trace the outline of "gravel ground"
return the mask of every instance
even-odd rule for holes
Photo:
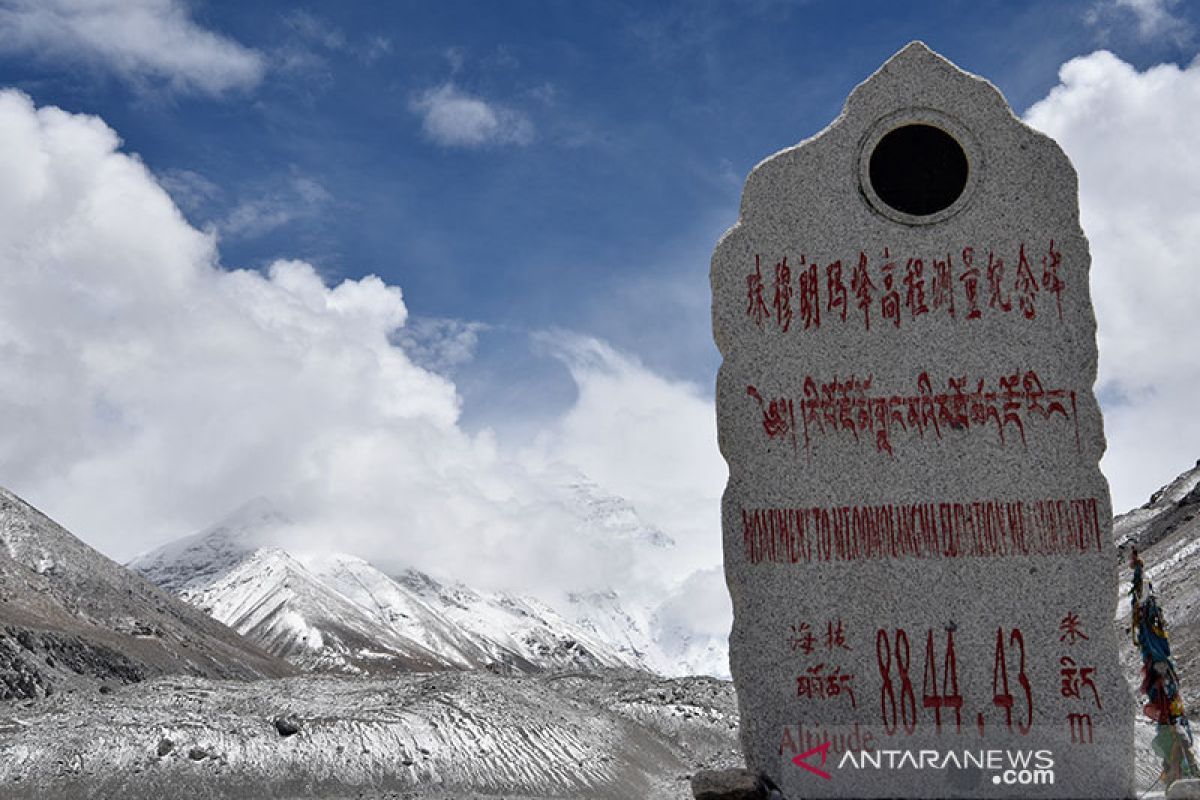
[[[487,798],[612,798],[689,798],[688,777],[698,769],[738,765],[735,699],[731,684],[706,678],[664,679],[639,674],[565,675],[508,678],[478,672],[417,675],[383,681],[310,676],[242,682],[192,678],[158,678],[95,696],[75,694],[4,706],[0,712],[0,796],[7,798],[264,798]],[[290,714],[300,723],[299,733],[283,736],[274,721]]]

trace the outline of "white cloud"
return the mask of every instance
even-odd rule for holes
[[[283,19],[284,25],[301,39],[328,50],[340,50],[346,46],[346,39],[341,30],[328,19],[322,18],[302,9],[294,9],[285,15]]]
[[[335,79],[332,57],[339,52],[356,49],[349,46],[346,36],[332,21],[301,9],[295,9],[282,16],[281,21],[285,33],[282,42],[270,51],[270,60],[274,69],[293,78],[290,88],[309,99],[315,94],[332,86]]]
[[[501,451],[490,433],[468,434],[459,425],[459,398],[454,383],[418,365],[396,343],[410,317],[400,289],[372,276],[327,286],[309,263],[277,260],[264,274],[220,266],[215,237],[191,227],[139,159],[119,152],[119,138],[100,119],[35,106],[20,92],[2,91],[0,106],[0,294],[0,418],[10,421],[0,442],[0,480],[109,555],[120,560],[202,527],[255,495],[271,497],[297,522],[289,547],[349,550],[386,567],[412,565],[483,587],[515,587],[547,598],[609,587],[650,606],[673,590],[674,581],[638,562],[636,540],[615,538],[563,497],[555,465]],[[623,381],[639,393],[629,412],[646,414],[681,401],[686,418],[707,416],[691,389],[660,381],[601,345],[579,346],[601,354],[593,361],[575,360],[586,406],[564,422],[547,449],[588,456],[596,468],[614,476],[615,448],[598,449],[587,419]],[[447,352],[461,358],[474,329],[436,324],[426,339],[444,335]],[[669,489],[686,477],[669,475],[648,485]],[[670,423],[662,427],[676,442],[683,431]],[[651,505],[656,516],[670,511],[661,499]],[[717,543],[709,542],[705,557],[710,567]],[[634,425],[648,438],[648,419]]]
[[[719,565],[711,568],[696,570],[681,583],[659,607],[655,615],[653,637],[668,658],[690,665],[693,672],[729,678],[728,639],[732,624],[732,608],[722,569]]]
[[[534,133],[533,124],[525,115],[514,109],[465,93],[451,82],[447,82],[422,94],[411,103],[411,109],[422,117],[422,131],[431,142],[446,147],[478,148],[489,145],[525,145],[532,141]]]
[[[1173,9],[1179,5],[1179,0],[1102,0],[1091,7],[1085,15],[1085,21],[1098,29],[1103,38],[1109,38],[1116,29],[1124,29],[1131,18],[1134,23],[1137,38],[1143,42],[1159,40],[1168,40],[1177,45],[1185,45],[1192,37],[1194,32],[1190,23],[1175,14]]]
[[[439,374],[446,374],[474,359],[480,333],[489,329],[485,323],[447,318],[424,318],[412,319],[394,339],[416,363]]]
[[[1110,53],[1102,51],[1069,61],[1061,68],[1059,85],[1024,115],[1031,124],[1058,139],[1079,172],[1082,225],[1090,241],[1093,259],[1091,284],[1098,319],[1100,362],[1098,388],[1104,407],[1109,450],[1102,464],[1113,488],[1115,508],[1120,511],[1145,502],[1150,493],[1200,458],[1200,418],[1194,413],[1200,393],[1200,357],[1196,348],[1200,303],[1200,193],[1200,151],[1196,146],[1196,131],[1200,129],[1200,62],[1183,69],[1168,63],[1140,72]]]
[[[187,212],[195,212],[221,196],[222,192],[216,184],[201,174],[188,169],[168,169],[155,174],[160,185],[169,192],[175,203]]]
[[[216,223],[217,230],[224,236],[245,238],[259,236],[299,219],[311,218],[322,210],[332,197],[319,182],[305,176],[292,176],[280,186],[237,204]]]
[[[723,577],[720,502],[728,471],[717,445],[716,414],[712,396],[695,385],[658,376],[635,359],[593,338],[553,330],[539,336],[540,345],[567,365],[579,394],[569,411],[544,430],[525,455],[527,463],[550,464],[559,461],[572,464],[606,487],[631,501],[645,519],[666,531],[676,542],[676,548],[639,554],[637,582],[656,593],[655,638],[671,660],[711,674],[728,675],[727,639],[732,622],[732,607]]]
[[[579,391],[573,407],[536,442],[533,453],[547,462],[559,460],[574,464],[604,486],[629,499],[649,521],[662,527],[681,545],[673,577],[683,578],[694,570],[722,562],[719,505],[727,475],[726,466],[717,448],[716,419],[712,398],[695,385],[658,376],[634,358],[618,352],[599,340],[558,331],[540,336],[541,345],[567,365]]]
[[[104,67],[136,85],[164,85],[176,91],[198,91],[216,95],[228,90],[253,87],[263,78],[264,64],[260,54],[230,39],[207,30],[194,23],[181,0],[7,0],[0,9],[0,48],[47,58],[82,61]]]
[[[460,46],[449,47],[445,52],[445,56],[450,67],[451,74],[455,75],[461,72],[465,64],[466,56],[466,49]]]
[[[364,63],[372,63],[392,52],[393,47],[391,39],[385,36],[379,35],[375,35],[368,38],[365,43],[359,50],[359,56]]]

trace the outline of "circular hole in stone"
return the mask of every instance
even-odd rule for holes
[[[871,154],[869,164],[869,179],[873,190],[882,201],[897,211],[914,216],[925,216],[947,209],[961,196],[967,184],[969,169],[967,157],[961,145],[947,132],[933,125],[914,123],[892,129],[880,139]]]

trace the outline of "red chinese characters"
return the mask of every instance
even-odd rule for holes
[[[776,320],[780,329],[785,333],[789,330],[793,316],[791,305],[791,272],[788,266],[786,256],[775,267],[773,306],[776,313]]]
[[[761,268],[760,258],[755,256],[755,271],[746,277],[748,303],[746,313],[757,325],[761,327],[765,319],[769,319],[770,315],[763,298],[764,283]]]
[[[1080,622],[1080,618],[1073,612],[1069,612],[1060,623],[1058,630],[1060,631],[1059,641],[1073,645],[1080,640],[1089,640],[1089,638],[1083,631]]]
[[[819,286],[817,264],[813,264],[801,267],[799,275],[799,314],[805,330],[819,328],[821,324]],[[802,265],[805,257],[801,256]]]
[[[876,285],[871,281],[866,253],[860,253],[858,263],[854,269],[851,281],[851,289],[856,300],[856,306],[862,312],[864,328],[870,331],[870,311],[877,289]]]
[[[1017,314],[1031,322],[1045,309],[1045,299],[1052,296],[1059,321],[1063,319],[1062,297],[1066,288],[1061,251],[1052,239],[1043,250],[1021,242],[1005,252],[992,248],[984,252],[968,245],[954,254],[894,254],[886,247],[875,262],[862,250],[855,259],[810,260],[808,254],[798,254],[794,271],[786,254],[775,262],[769,307],[766,298],[761,254],[755,254],[754,270],[746,275],[747,297],[746,315],[756,328],[774,327],[779,332],[819,330],[822,326],[855,324],[872,331],[873,317],[891,324],[874,329],[899,329],[924,317],[968,322],[989,315]],[[1040,275],[1033,268],[1040,258]]]
[[[1023,242],[1020,247],[1015,289],[1019,308],[1026,319],[1032,320],[1036,314],[1036,297],[1039,290],[1039,284],[1034,276],[1025,252],[1025,246]]]
[[[836,261],[826,266],[826,283],[827,311],[840,317],[842,323],[846,320],[848,308],[848,293],[842,274],[842,261]]]

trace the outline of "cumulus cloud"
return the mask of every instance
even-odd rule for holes
[[[707,569],[699,569],[692,573],[673,590],[659,606],[653,620],[653,637],[670,660],[692,665],[695,672],[729,678],[728,651],[728,638],[732,623],[732,610],[722,568],[715,566]]]
[[[411,103],[411,109],[422,118],[422,131],[430,141],[443,147],[478,148],[490,145],[525,145],[533,141],[534,125],[525,115],[514,109],[464,92],[450,81],[424,92]]]
[[[1093,259],[1091,284],[1098,319],[1100,360],[1098,391],[1104,407],[1109,450],[1102,464],[1114,491],[1114,507],[1119,511],[1144,503],[1152,491],[1200,459],[1200,419],[1194,412],[1200,392],[1200,362],[1196,350],[1200,281],[1195,258],[1200,249],[1200,162],[1195,133],[1200,127],[1200,62],[1185,68],[1165,63],[1140,72],[1111,53],[1102,51],[1068,61],[1061,69],[1059,84],[1024,115],[1029,123],[1059,140],[1079,172],[1082,225],[1090,241]]]
[[[632,503],[643,517],[666,532],[677,542],[674,548],[639,553],[634,590],[655,592],[654,635],[669,659],[711,674],[728,675],[727,642],[733,612],[723,576],[720,500],[727,477],[727,467],[717,448],[715,405],[709,393],[686,381],[672,380],[650,370],[635,357],[620,352],[598,339],[554,330],[538,336],[540,347],[566,364],[577,387],[577,400],[562,417],[549,425],[524,455],[528,464],[570,463]]]
[[[0,91],[0,270],[0,417],[11,421],[0,441],[0,480],[101,550],[121,560],[203,527],[249,498],[266,495],[296,521],[284,544],[300,552],[329,548],[356,553],[386,568],[413,566],[482,587],[519,589],[547,598],[610,588],[646,609],[677,591],[689,565],[682,558],[671,576],[639,557],[640,550],[665,548],[613,532],[563,489],[579,471],[547,457],[505,452],[488,431],[470,434],[459,425],[460,399],[454,383],[415,362],[400,343],[410,315],[401,290],[373,275],[328,286],[309,263],[279,259],[262,272],[222,267],[214,235],[192,228],[140,160],[121,152],[118,136],[99,119],[36,106],[23,93]],[[543,444],[545,454],[583,456],[607,478],[617,477],[617,451],[594,438],[605,432],[585,420],[626,387],[638,395],[620,415],[637,416],[629,430],[648,439],[655,410],[682,404],[684,419],[662,427],[688,458],[682,425],[704,416],[704,403],[691,388],[656,380],[629,358],[582,339],[567,348],[587,406],[556,429]],[[465,358],[477,329],[467,324],[431,324],[421,334],[426,347],[444,359]],[[641,490],[656,520],[670,513],[670,502],[649,495],[653,485],[671,492],[685,477],[669,471]],[[668,462],[667,453],[648,446],[642,477]],[[716,539],[705,557],[711,567]]]
[[[58,60],[83,62],[101,67],[138,86],[157,85],[180,91],[197,91],[215,95],[229,90],[253,87],[261,81],[265,69],[262,55],[232,40],[196,25],[181,0],[6,0],[0,7],[0,48]]]
[[[632,502],[647,519],[663,528],[681,544],[678,567],[682,576],[696,569],[721,562],[719,503],[728,472],[717,449],[715,405],[708,393],[685,381],[672,381],[651,371],[637,360],[596,339],[558,331],[539,335],[540,346],[566,364],[579,391],[574,405],[539,438],[531,452],[547,461],[560,460],[577,465],[588,475]]]

